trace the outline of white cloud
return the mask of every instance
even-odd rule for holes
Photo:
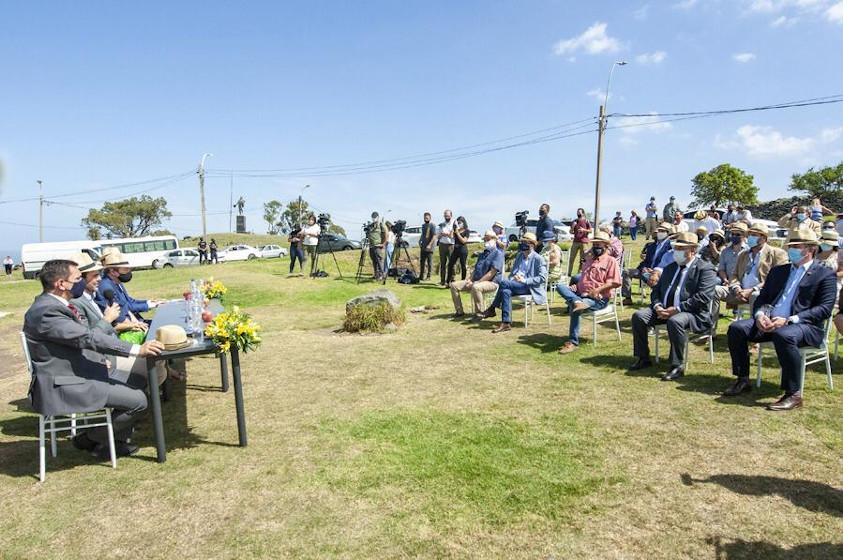
[[[791,136],[785,136],[780,132],[769,126],[744,125],[738,128],[735,135],[732,139],[724,140],[718,135],[715,139],[715,145],[719,148],[729,150],[739,149],[754,157],[783,157],[803,155],[815,146],[816,140],[809,137],[802,138]]]
[[[698,0],[681,0],[672,6],[677,9],[688,10],[692,8],[697,4]]]
[[[556,43],[553,48],[554,53],[558,55],[567,55],[576,53],[581,51],[590,54],[612,53],[620,50],[621,46],[620,42],[606,33],[607,24],[603,22],[597,22],[591,26],[581,34],[573,38],[562,40]]]
[[[782,15],[777,18],[770,23],[770,26],[774,28],[786,27],[790,27],[797,23],[798,18],[794,17],[789,17]]]
[[[656,51],[651,53],[643,53],[635,57],[636,62],[640,64],[646,65],[651,64],[659,64],[664,61],[667,55],[665,51]]]
[[[747,63],[752,61],[756,59],[756,55],[753,53],[746,52],[744,53],[737,53],[732,56],[733,60],[734,60],[740,63]]]
[[[595,88],[586,92],[586,96],[592,97],[601,102],[606,99],[606,92],[600,88]],[[608,98],[611,99],[615,96],[610,93]]]
[[[826,11],[825,14],[826,19],[832,23],[843,24],[843,2],[839,2],[829,7]]]
[[[843,136],[843,127],[837,127],[839,128],[823,129],[820,133],[820,141],[824,143],[832,143],[834,142]]]
[[[628,135],[625,135],[620,138],[619,142],[622,146],[627,147],[633,147],[638,145],[639,141],[633,137]]]
[[[615,124],[624,134],[631,135],[637,134],[641,132],[648,131],[658,133],[666,132],[673,128],[672,124],[668,122],[662,122],[656,114],[652,112],[653,116],[625,117],[620,117]]]
[[[633,12],[633,18],[639,21],[643,21],[647,19],[649,10],[649,4],[644,4]]]

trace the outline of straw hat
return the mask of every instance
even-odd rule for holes
[[[99,261],[94,261],[88,253],[84,252],[79,252],[70,259],[77,264],[79,271],[83,273],[95,271],[99,271],[103,269]]]
[[[725,232],[721,229],[718,228],[711,232],[710,236],[715,235],[719,236],[720,238],[725,239]]]
[[[759,222],[754,222],[747,230],[749,234],[762,235],[769,238],[769,229],[766,224]]]
[[[748,230],[748,226],[741,222],[738,222],[731,224],[729,230],[731,234],[739,234],[747,237]]]
[[[503,223],[499,221],[495,221],[492,227],[498,227],[502,229],[506,228],[505,227]]]
[[[821,241],[827,241],[832,243],[836,245],[839,241],[840,236],[837,231],[831,229],[823,231],[821,237]]]
[[[671,224],[667,222],[661,222],[656,229],[665,231],[669,234],[675,233],[674,232],[674,226]]]
[[[125,266],[129,264],[121,252],[115,248],[109,248],[103,251],[102,259],[101,259],[103,267],[108,267]]]
[[[698,237],[694,233],[688,232],[681,232],[677,234],[672,243],[673,247],[680,249],[695,247],[694,248],[698,247],[699,243]]]
[[[529,243],[533,245],[534,247],[537,243],[537,239],[534,233],[530,232],[526,232],[521,238],[520,241]]]
[[[157,329],[155,339],[164,345],[164,349],[168,351],[184,348],[191,345],[191,341],[187,336],[186,331],[181,326],[175,325],[163,325]]]
[[[806,228],[801,228],[799,229],[790,231],[788,237],[786,244],[786,246],[801,245],[819,245],[819,240],[816,234],[813,230]]]
[[[488,230],[484,233],[484,239],[487,238],[497,239],[497,235],[492,229]]]
[[[694,217],[697,220],[703,220],[705,219],[707,215],[705,211],[703,210],[699,210],[695,212]]]
[[[594,233],[592,237],[589,238],[588,242],[597,242],[610,243],[611,240],[609,235],[605,232],[599,230]]]

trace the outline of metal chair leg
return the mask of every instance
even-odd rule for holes
[[[756,386],[759,387],[761,386],[762,368],[762,363],[763,345],[759,345],[758,349],[757,366],[757,375]]]
[[[117,468],[116,452],[115,447],[114,435],[112,422],[111,409],[105,408],[106,415],[107,429],[109,448],[111,462],[113,470]]]
[[[45,419],[43,415],[39,415],[39,480],[44,483],[45,477],[46,452],[45,431]]]
[[[50,437],[51,455],[54,459],[57,455],[57,445],[55,429],[55,417],[49,417],[46,421],[47,428],[50,430]]]

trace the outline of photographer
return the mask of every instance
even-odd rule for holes
[[[290,246],[290,264],[289,273],[293,274],[296,261],[298,258],[300,271],[303,273],[304,254],[302,243],[302,237],[300,225],[296,224],[290,234],[288,238]]]
[[[387,231],[386,227],[380,220],[378,212],[373,212],[371,216],[372,221],[366,228],[366,236],[369,247],[369,254],[372,261],[374,272],[374,280],[381,280],[386,276],[383,268],[384,246],[386,241]]]
[[[424,212],[424,222],[421,228],[421,233],[419,241],[420,255],[420,265],[419,280],[429,280],[432,268],[434,247],[436,243],[436,226],[431,223],[432,215],[428,212]]]
[[[321,232],[321,228],[317,223],[316,218],[313,214],[308,217],[308,226],[302,230],[303,243],[308,257],[310,260],[310,275],[313,276],[316,271],[316,257],[319,237]]]
[[[461,279],[465,281],[467,274],[467,264],[468,252],[467,243],[469,232],[466,220],[463,216],[458,216],[454,230],[454,245],[448,263],[448,269],[447,284],[450,285],[454,280],[454,271],[455,267],[459,262],[461,274]]]

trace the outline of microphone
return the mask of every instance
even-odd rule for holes
[[[103,291],[103,295],[109,305],[112,305],[114,301],[114,292],[112,289],[108,289]]]

